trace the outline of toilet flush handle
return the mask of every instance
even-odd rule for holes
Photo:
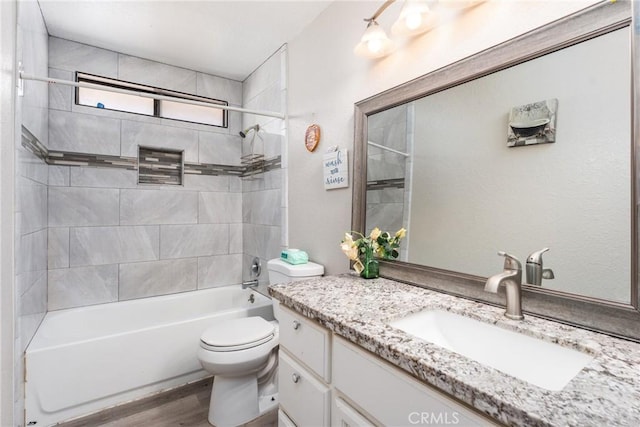
[[[300,377],[297,373],[293,373],[292,375],[292,379],[293,383],[298,383],[300,379]]]
[[[295,320],[293,322],[293,328],[294,330],[298,330],[301,325],[299,321]]]

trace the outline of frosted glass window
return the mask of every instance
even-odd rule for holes
[[[214,99],[128,82],[78,72],[75,79],[79,82],[102,86],[106,89],[80,87],[76,88],[76,104],[81,105],[138,114],[215,126],[220,127],[227,127],[227,111],[218,107],[229,105],[226,101]],[[135,93],[127,94],[112,92],[107,88],[115,88],[135,92],[158,95],[174,98],[175,100],[162,100],[136,95]],[[211,104],[211,106],[201,105],[194,105],[183,102],[180,100],[191,100]]]
[[[88,106],[128,112],[153,116],[154,114],[154,99],[137,96],[133,95],[116,93],[97,89],[85,88],[80,87],[78,91],[78,104]]]
[[[223,126],[224,118],[223,110],[219,108],[194,105],[179,102],[160,100],[160,116],[166,118],[181,120],[206,124],[217,126]]]

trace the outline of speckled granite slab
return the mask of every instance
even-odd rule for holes
[[[640,426],[640,344],[617,339],[612,337],[526,315],[524,322],[506,319],[503,309],[384,279],[365,280],[356,276],[344,275],[270,286],[269,293],[284,305],[315,321],[337,334],[385,359],[419,379],[465,402],[480,411],[507,425],[528,426]],[[585,352],[594,356],[593,360],[560,391],[554,392],[540,388],[435,345],[388,326],[386,322],[429,308],[447,310]]]

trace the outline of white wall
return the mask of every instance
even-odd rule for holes
[[[533,29],[597,2],[593,0],[561,1],[510,1],[494,0],[475,7],[456,19],[410,41],[392,55],[377,61],[371,61],[354,56],[353,49],[366,28],[362,19],[372,15],[380,5],[379,1],[346,2],[336,1],[329,7],[289,45],[289,246],[306,249],[314,260],[325,265],[327,274],[347,272],[349,262],[339,249],[339,243],[345,231],[351,227],[352,176],[349,189],[325,191],[322,182],[321,157],[328,146],[335,145],[353,150],[353,103],[439,68]],[[309,153],[304,147],[304,132],[307,126],[315,122],[322,127],[322,139],[315,153]],[[397,2],[383,14],[380,24],[388,30],[393,20],[398,16],[401,2]]]

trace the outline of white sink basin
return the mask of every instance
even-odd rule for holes
[[[463,316],[440,310],[427,310],[387,323],[391,326],[414,336],[432,343],[537,386],[552,391],[560,391],[594,358],[590,355],[552,343],[521,334]]]

